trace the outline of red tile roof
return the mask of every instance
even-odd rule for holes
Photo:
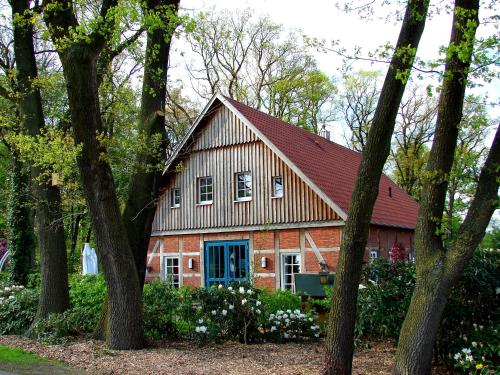
[[[247,106],[230,98],[226,98],[233,106],[271,142],[337,205],[347,213],[361,159],[361,154],[305,130]],[[415,229],[419,207],[417,203],[383,173],[379,186],[379,194],[375,204],[371,223],[387,226],[394,226]],[[391,188],[391,196],[389,196],[389,188]]]

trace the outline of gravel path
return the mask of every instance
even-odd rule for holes
[[[89,373],[102,374],[187,374],[193,375],[212,374],[231,374],[238,375],[251,374],[268,375],[275,374],[288,374],[293,375],[318,373],[323,359],[323,349],[320,343],[304,343],[243,345],[238,343],[229,343],[199,347],[195,343],[183,342],[168,342],[159,346],[136,351],[113,351],[106,349],[103,342],[89,340],[72,342],[62,345],[43,345],[27,338],[16,336],[0,336],[0,344],[23,349],[48,359],[60,360],[75,368],[86,369]],[[390,343],[382,342],[371,345],[370,349],[358,350],[355,355],[353,374],[389,374],[396,348]]]

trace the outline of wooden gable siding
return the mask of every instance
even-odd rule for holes
[[[264,144],[232,113],[224,107],[219,109],[197,136],[188,155],[183,161],[182,171],[173,174],[168,180],[164,192],[160,197],[156,214],[153,224],[153,232],[213,228],[235,227],[240,226],[336,220],[341,218],[280,159]],[[251,171],[253,192],[251,201],[235,202],[235,173]],[[211,175],[213,179],[213,203],[208,205],[197,205],[197,178]],[[272,176],[283,176],[284,194],[283,198],[272,198]],[[181,204],[179,208],[171,208],[171,191],[173,187],[181,189]],[[234,134],[229,135],[217,128],[226,129]]]

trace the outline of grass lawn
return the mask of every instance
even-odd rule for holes
[[[53,374],[57,375],[61,374],[81,374],[81,370],[75,370],[67,367],[60,362],[56,361],[50,361],[16,348],[11,348],[6,346],[0,345],[0,371],[5,371],[17,374],[39,374],[43,375]]]

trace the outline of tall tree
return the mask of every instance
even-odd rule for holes
[[[342,78],[342,88],[337,105],[337,110],[339,113],[339,117],[346,125],[349,130],[349,134],[345,134],[344,137],[349,148],[361,152],[365,147],[369,130],[371,126],[375,112],[377,103],[380,93],[377,84],[379,73],[378,71],[360,71],[353,74],[344,74]]]
[[[372,212],[378,193],[380,177],[390,150],[391,139],[399,106],[410,74],[420,39],[424,29],[429,0],[410,0],[407,5],[399,36],[381,92],[360,165],[349,209],[348,216],[343,234],[333,293],[332,304],[328,322],[328,331],[325,343],[326,351],[323,374],[351,374],[354,346],[354,326],[356,315],[357,294]]]
[[[129,198],[122,218],[110,164],[106,157],[108,148],[98,138],[105,131],[99,102],[97,62],[103,52],[119,35],[119,16],[120,8],[117,0],[105,0],[100,4],[99,17],[84,25],[77,18],[71,1],[50,0],[44,3],[44,17],[62,63],[67,86],[72,126],[75,142],[82,145],[82,150],[78,158],[78,165],[105,278],[108,285],[109,321],[107,340],[110,347],[117,349],[130,349],[143,347],[142,286],[147,248],[145,239],[149,234],[155,206],[155,189],[158,185],[160,172],[157,168],[138,168],[131,180]],[[146,144],[152,146],[156,138],[161,146],[152,156],[140,151],[135,159],[144,167],[159,164],[148,161],[160,162],[166,145],[161,143],[164,130],[165,79],[167,71],[171,35],[178,21],[176,16],[179,0],[148,0],[143,5],[144,19],[147,23],[148,32],[139,131],[144,134]]]
[[[421,94],[417,86],[414,86],[409,90],[407,99],[401,103],[396,124],[396,128],[394,134],[394,144],[391,150],[391,158],[395,168],[393,174],[395,180],[402,189],[418,201],[420,197],[420,193],[422,186],[421,176],[427,159],[428,149],[427,145],[432,137],[437,109],[437,105],[432,97]]]
[[[43,318],[52,313],[60,313],[69,308],[68,274],[66,246],[62,216],[60,189],[49,181],[39,181],[41,171],[34,166],[31,171],[36,208],[37,231],[40,249],[41,283],[41,291],[37,314],[37,318]],[[14,41],[14,51],[16,62],[17,81],[20,100],[19,105],[21,126],[22,130],[33,136],[40,135],[45,126],[40,92],[33,83],[38,77],[33,39],[34,33],[33,20],[33,13],[30,7],[30,2],[25,0],[11,0]]]
[[[451,289],[458,279],[484,235],[485,230],[498,203],[498,192],[500,177],[500,129],[498,128],[487,158],[481,171],[475,195],[464,221],[458,230],[454,241],[447,246],[443,240],[442,219],[448,185],[448,177],[453,165],[463,107],[465,93],[478,24],[479,1],[456,0],[451,36],[446,58],[445,73],[440,96],[436,130],[427,165],[424,183],[427,188],[423,191],[417,226],[415,242],[416,258],[416,286],[400,334],[393,374],[431,374],[431,368],[433,345],[445,305]]]

